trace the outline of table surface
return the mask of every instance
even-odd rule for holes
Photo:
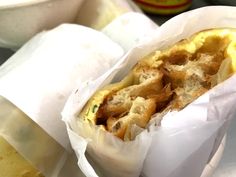
[[[213,177],[235,177],[236,175],[236,127],[236,119],[233,119],[227,133],[227,137],[226,144],[222,159],[221,160],[218,167],[217,168],[213,175]],[[174,16],[164,16],[152,15],[148,14],[149,17],[158,24],[160,25],[162,24],[169,19],[173,17]],[[13,54],[13,52],[9,50],[0,48],[0,65],[6,60]],[[193,9],[201,7],[210,5],[210,3],[206,1],[202,0],[194,0],[190,10]]]

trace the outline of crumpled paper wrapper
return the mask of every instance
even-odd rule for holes
[[[173,18],[164,24],[151,35],[131,50],[111,69],[96,79],[84,83],[73,92],[68,100],[62,113],[65,122],[72,146],[78,158],[78,165],[86,176],[119,176],[128,177],[141,175],[145,177],[188,177],[200,177],[205,166],[214,154],[226,132],[230,120],[235,117],[236,113],[234,106],[236,102],[236,88],[235,90],[236,79],[235,75],[200,97],[191,104],[181,111],[168,113],[161,122],[161,126],[156,126],[155,120],[149,128],[138,135],[134,141],[128,142],[124,142],[108,133],[100,130],[93,126],[83,123],[76,118],[86,102],[93,94],[98,89],[112,82],[120,80],[125,76],[138,60],[155,50],[159,49],[163,49],[182,39],[202,30],[214,28],[229,27],[236,27],[236,7],[230,7],[218,6],[216,7],[207,7],[187,12]]]
[[[111,68],[124,54],[124,50],[117,44],[102,33],[86,27],[70,24],[64,24],[52,30],[40,33],[28,42],[0,67],[0,95],[11,102],[22,111],[21,115],[25,114],[32,119],[31,123],[26,123],[19,118],[19,115],[15,115],[16,110],[7,110],[13,107],[0,105],[2,109],[7,109],[2,123],[0,127],[0,136],[2,136],[21,154],[30,162],[36,166],[46,176],[54,176],[50,174],[55,164],[59,163],[60,159],[53,156],[58,156],[66,154],[66,151],[70,151],[71,149],[65,125],[61,119],[61,112],[68,96],[76,85],[88,80],[93,80],[95,75],[101,75]],[[24,137],[24,131],[33,136],[28,139]],[[53,138],[55,142],[47,140]],[[35,128],[37,124],[41,128]],[[38,150],[42,146],[46,147]],[[26,140],[22,142],[21,138]]]

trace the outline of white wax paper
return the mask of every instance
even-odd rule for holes
[[[207,7],[184,13],[168,21],[155,31],[150,37],[145,39],[143,43],[138,45],[134,48],[113,67],[100,77],[87,83],[82,84],[75,93],[74,91],[68,101],[63,112],[64,119],[66,123],[72,146],[77,154],[79,166],[86,176],[97,176],[96,171],[101,176],[139,176],[141,171],[142,176],[151,177],[199,177],[207,163],[215,152],[225,133],[230,120],[236,116],[236,112],[234,108],[236,101],[236,77],[234,76],[216,87],[179,112],[172,112],[166,115],[163,119],[161,127],[151,124],[148,130],[143,131],[134,141],[128,143],[122,141],[106,132],[103,132],[89,125],[81,125],[81,121],[76,121],[76,117],[86,102],[96,90],[109,83],[115,81],[122,79],[129,71],[132,66],[140,59],[154,50],[166,48],[174,43],[199,31],[206,29],[225,27],[236,27],[236,7],[228,7],[219,6],[215,7]],[[84,154],[87,150],[88,155]]]
[[[115,43],[102,33],[83,26],[68,24],[64,24],[50,31],[43,32],[37,35],[27,43],[0,67],[0,95],[8,99],[31,118],[51,136],[65,148],[69,148],[69,142],[65,126],[61,119],[60,111],[61,112],[65,102],[74,87],[84,81],[92,80],[96,75],[100,75],[111,68],[124,53],[123,49],[119,45]]]

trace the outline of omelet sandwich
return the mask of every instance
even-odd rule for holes
[[[162,51],[156,51],[145,57],[138,62],[124,79],[117,83],[111,84],[96,92],[87,103],[79,115],[79,118],[98,126],[123,140],[128,141],[134,139],[131,129],[134,125],[144,129],[154,114],[159,113],[163,115],[169,111],[174,110],[180,110],[213,87],[230,77],[236,70],[236,29],[212,29],[199,32],[188,38],[184,39],[170,47]]]

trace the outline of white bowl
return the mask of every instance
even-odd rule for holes
[[[81,5],[84,0],[0,0],[0,47],[16,49],[20,47],[34,35],[40,31],[52,28],[62,23],[72,23],[75,19],[79,9]]]

